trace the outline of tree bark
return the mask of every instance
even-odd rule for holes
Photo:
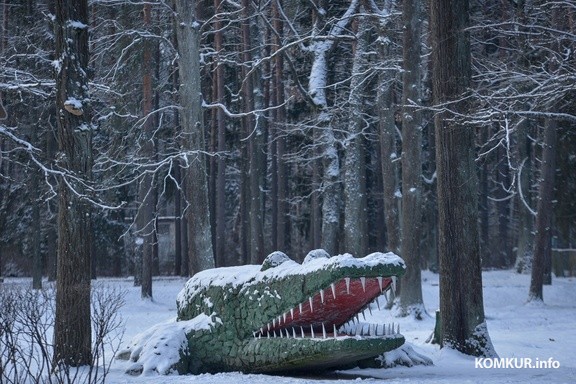
[[[387,247],[388,251],[400,254],[400,222],[398,188],[398,171],[397,166],[398,154],[396,142],[397,131],[395,120],[394,88],[395,74],[391,71],[382,71],[379,77],[379,84],[377,92],[377,100],[379,123],[379,135],[383,189],[384,214],[386,229]],[[390,54],[391,49],[388,43],[388,39],[381,39],[381,43],[379,46],[379,57],[380,61],[384,61]],[[382,31],[380,36],[385,36]]]
[[[349,121],[344,160],[344,237],[345,251],[359,257],[367,255],[368,243],[366,204],[366,170],[364,156],[364,142],[363,131],[365,123],[364,118],[364,96],[365,85],[364,74],[368,65],[366,58],[367,54],[366,50],[368,46],[368,24],[365,16],[358,16],[357,22],[357,37],[352,68],[352,76],[350,84],[350,95],[348,101],[350,106],[349,115]]]
[[[59,61],[56,76],[56,103],[58,120],[59,166],[72,177],[61,178],[59,185],[58,246],[58,257],[56,295],[56,309],[54,333],[54,363],[75,366],[92,365],[90,296],[91,286],[91,207],[87,199],[89,192],[87,186],[90,182],[93,161],[92,156],[92,132],[88,88],[88,60],[89,56],[88,33],[88,4],[86,0],[55,0],[55,27],[56,57]]]
[[[177,34],[178,44],[180,85],[179,89],[181,108],[180,119],[184,141],[183,146],[186,164],[186,196],[188,205],[187,218],[189,231],[188,241],[189,273],[215,267],[208,200],[208,184],[207,180],[202,105],[199,44],[200,37],[199,32],[200,25],[196,19],[196,12],[195,5],[183,0],[175,0],[175,7],[177,22]]]
[[[216,171],[215,190],[213,194],[215,198],[215,254],[216,266],[222,266],[227,265],[225,252],[226,248],[226,213],[225,198],[226,187],[225,183],[226,169],[226,162],[224,152],[226,149],[225,134],[226,130],[226,121],[222,108],[215,109],[217,149],[218,153],[216,160]],[[224,103],[225,90],[224,63],[217,60],[216,64],[214,81],[216,84],[215,89],[216,101],[219,103]],[[219,53],[224,49],[223,44],[223,34],[221,17],[216,16],[214,43],[216,52]],[[217,15],[221,11],[221,0],[214,0],[214,8]]]
[[[276,228],[275,250],[279,250],[285,252],[289,252],[290,242],[290,221],[288,218],[288,191],[287,168],[285,159],[286,149],[286,138],[283,130],[283,126],[286,120],[286,116],[284,104],[285,100],[284,89],[284,62],[282,54],[275,54],[273,70],[274,98],[275,105],[274,116],[275,137],[274,138],[276,151],[272,154],[275,158],[276,174],[277,172],[276,183],[277,200],[272,203],[277,205],[276,212],[276,220],[274,224]],[[273,53],[276,53],[282,47],[283,35],[283,20],[279,9],[282,5],[282,0],[278,0],[273,3],[273,16],[275,33],[272,33]]]
[[[422,86],[421,75],[421,24],[423,3],[419,0],[403,0],[403,70],[402,124],[402,197],[401,234],[401,255],[407,265],[407,272],[402,278],[402,290],[400,296],[400,305],[403,315],[411,315],[417,319],[422,319],[425,312],[422,294],[420,258],[420,245],[422,229],[422,161],[421,157],[422,137],[422,116],[419,105],[421,101]]]
[[[530,120],[524,119],[517,125],[517,161],[519,169],[518,180],[518,192],[516,202],[518,214],[518,232],[515,268],[518,273],[527,273],[531,271],[531,265],[533,257],[534,243],[534,215],[532,211],[533,198],[530,190],[530,186],[533,182],[532,160],[532,143],[529,138],[530,130]]]
[[[475,139],[473,129],[456,120],[458,116],[464,116],[469,108],[465,96],[471,77],[470,50],[469,38],[466,29],[469,24],[469,8],[467,0],[431,0],[431,24],[434,101],[437,107],[443,109],[435,117],[438,188],[440,287],[440,307],[442,327],[441,343],[445,347],[454,348],[466,354],[478,356],[491,356],[495,355],[488,333],[484,315],[477,217],[478,213],[477,201],[478,187],[475,163]]]
[[[531,278],[528,301],[543,301],[543,285],[545,282],[546,273],[550,273],[550,268],[546,268],[551,259],[551,242],[552,234],[551,227],[552,223],[555,167],[555,162],[557,135],[557,121],[550,119],[546,119],[545,124],[543,156],[541,167],[539,188],[536,221],[535,225],[534,256],[532,267]]]
[[[262,125],[264,122],[262,116],[254,113],[257,101],[255,99],[257,93],[261,93],[261,88],[258,84],[257,68],[249,69],[245,64],[242,68],[242,75],[244,82],[242,90],[244,105],[244,112],[248,114],[243,119],[248,145],[249,165],[249,218],[249,257],[252,264],[260,264],[263,260],[264,256],[262,192],[262,184],[264,168],[264,129]],[[250,0],[242,0],[243,13],[242,36],[243,52],[242,56],[243,62],[247,64],[253,62],[253,39],[257,38],[251,31],[255,22],[252,17],[253,11]]]
[[[139,233],[139,237],[143,239],[143,243],[141,248],[142,254],[141,261],[142,265],[141,286],[141,298],[152,298],[152,270],[154,241],[156,228],[154,220],[155,210],[154,176],[146,172],[138,186],[138,199],[140,203],[137,216],[137,225]],[[143,54],[143,74],[142,72],[143,83],[142,96],[143,94],[142,109],[142,117],[144,120],[142,129],[143,133],[140,145],[140,153],[143,160],[154,159],[155,146],[153,136],[153,119],[151,115],[153,98],[152,81],[152,47],[150,41],[144,41]],[[146,3],[143,10],[144,26],[149,28],[151,21],[151,3]]]

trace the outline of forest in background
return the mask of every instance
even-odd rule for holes
[[[201,35],[200,62],[207,186],[211,236],[216,266],[258,263],[272,250],[281,250],[299,261],[313,248],[325,248],[332,254],[347,252],[360,256],[387,249],[402,255],[401,247],[411,242],[423,268],[437,269],[437,223],[434,115],[451,105],[433,105],[432,96],[428,7],[423,7],[413,19],[419,24],[419,37],[410,43],[402,37],[406,21],[401,1],[196,1],[197,27]],[[570,1],[485,1],[471,1],[472,82],[469,92],[470,113],[454,117],[475,132],[477,173],[480,191],[478,204],[481,263],[486,268],[524,267],[533,251],[543,148],[550,147],[555,159],[551,245],[563,256],[576,249],[576,178],[575,91],[576,5]],[[175,250],[172,262],[163,268],[164,273],[191,275],[197,268],[187,242],[193,218],[184,214],[191,204],[184,190],[196,184],[186,169],[186,134],[180,125],[181,81],[178,70],[177,24],[172,1],[95,0],[90,2],[90,98],[93,168],[91,185],[94,275],[139,275],[143,247],[157,254],[156,229],[161,218],[174,221]],[[3,106],[0,135],[0,275],[34,273],[55,278],[59,157],[56,130],[54,33],[52,1],[2,1],[0,48],[0,93]],[[404,76],[410,64],[415,77],[406,88]],[[407,60],[405,52],[417,54]]]

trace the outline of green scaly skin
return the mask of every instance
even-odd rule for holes
[[[211,373],[233,371],[260,373],[302,372],[352,367],[362,360],[376,357],[403,344],[405,339],[397,330],[381,326],[351,324],[349,320],[395,283],[394,279],[405,272],[404,262],[397,255],[377,253],[358,259],[348,255],[329,257],[324,250],[314,250],[301,266],[280,252],[271,253],[261,266],[249,266],[222,268],[200,272],[190,279],[178,297],[178,321],[190,320],[200,316],[210,316],[212,323],[210,329],[195,330],[187,334],[188,350],[181,352],[181,359],[175,368],[181,373]],[[345,301],[345,305],[337,306],[335,297]]]

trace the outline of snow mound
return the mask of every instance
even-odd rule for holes
[[[319,259],[326,259],[330,258],[330,256],[326,250],[322,249],[314,249],[309,252],[304,259],[302,264],[305,264],[311,262],[312,260]]]
[[[412,346],[406,343],[398,348],[391,351],[385,353],[377,359],[381,362],[382,367],[389,368],[398,366],[398,365],[411,367],[415,365],[433,365],[432,359],[415,351]]]
[[[129,360],[133,362],[125,372],[131,375],[153,375],[158,374],[167,375],[177,370],[177,366],[181,359],[181,355],[187,354],[188,348],[188,340],[186,336],[189,332],[200,330],[210,330],[214,323],[211,316],[201,314],[193,319],[186,321],[176,321],[174,319],[153,326],[133,338],[129,346],[118,354],[117,358],[121,360]]]

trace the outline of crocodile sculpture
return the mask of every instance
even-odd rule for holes
[[[147,348],[159,356],[162,344],[169,345],[171,337],[164,327],[157,328],[143,335],[119,356],[137,362],[130,370],[134,375],[150,369],[163,373],[174,371],[193,374],[238,371],[249,373],[278,373],[354,367],[360,361],[374,358],[399,347],[405,342],[395,325],[371,324],[359,320],[365,309],[388,289],[395,287],[396,277],[404,273],[405,265],[402,259],[393,253],[374,253],[362,258],[355,258],[348,254],[331,257],[323,250],[314,250],[308,254],[301,265],[290,259],[282,252],[275,252],[269,255],[261,266],[251,265],[211,269],[197,273],[186,284],[177,299],[178,318],[170,327],[178,327],[185,340],[173,345],[179,352],[161,367],[157,363],[147,367],[143,357]]]

